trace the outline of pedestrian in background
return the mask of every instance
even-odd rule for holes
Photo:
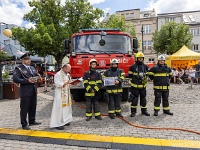
[[[13,76],[13,82],[21,84],[20,85],[20,116],[22,128],[26,130],[30,130],[30,127],[28,126],[34,125],[38,125],[42,123],[36,121],[35,115],[36,115],[37,96],[37,86],[38,74],[37,70],[33,67],[29,65],[31,64],[30,55],[27,53],[26,53],[20,57],[22,64],[15,68],[15,70]],[[28,115],[28,123],[27,120],[27,113]]]

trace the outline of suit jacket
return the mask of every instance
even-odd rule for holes
[[[20,85],[20,97],[27,97],[37,94],[37,87],[36,83],[29,83],[28,79],[31,77],[35,77],[39,75],[38,74],[35,68],[31,66],[30,67],[32,71],[32,74],[29,69],[27,69],[23,64],[15,68],[15,70],[13,74],[13,82],[21,84]]]

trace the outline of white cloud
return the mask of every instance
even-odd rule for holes
[[[15,24],[20,26],[22,24],[23,20],[23,18],[24,14],[28,13],[31,9],[28,4],[28,1],[30,0],[0,0],[0,9],[1,19],[0,21],[8,24]]]
[[[178,12],[189,11],[200,10],[200,5],[199,0],[158,0],[156,1],[153,0],[149,1],[147,8],[144,9],[147,10],[152,10],[154,8],[157,14],[162,13]]]
[[[35,28],[35,24],[31,23],[29,23],[25,25],[25,28],[29,28],[28,29],[32,27]]]
[[[106,0],[87,0],[92,4],[90,5],[97,4],[98,4],[105,1]]]

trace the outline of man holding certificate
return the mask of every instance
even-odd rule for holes
[[[89,121],[92,117],[92,107],[93,105],[94,114],[96,119],[101,120],[102,120],[101,116],[100,115],[100,110],[99,106],[98,101],[100,97],[100,95],[99,91],[102,85],[102,80],[101,75],[100,73],[96,71],[97,63],[96,59],[91,59],[89,62],[89,64],[90,70],[86,71],[84,75],[84,85],[85,89],[86,103],[86,121]]]
[[[125,74],[123,70],[119,68],[118,67],[118,60],[116,59],[112,59],[111,62],[111,67],[104,72],[103,76],[104,86],[106,86],[107,91],[106,92],[108,99],[108,112],[109,116],[111,119],[115,119],[115,113],[117,117],[118,116],[123,117],[121,112],[121,108],[122,92],[122,83],[125,78]]]

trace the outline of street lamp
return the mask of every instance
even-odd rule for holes
[[[143,34],[144,32],[143,27],[143,23],[142,25],[141,31],[142,35],[142,53],[144,53],[143,44]]]
[[[4,99],[3,98],[3,88],[2,75],[2,62],[0,59],[0,100]],[[0,23],[0,27],[1,25],[1,24],[5,24],[6,26],[6,27],[3,32],[4,35],[8,37],[11,37],[12,35],[12,31],[8,28],[8,24],[1,22]]]

